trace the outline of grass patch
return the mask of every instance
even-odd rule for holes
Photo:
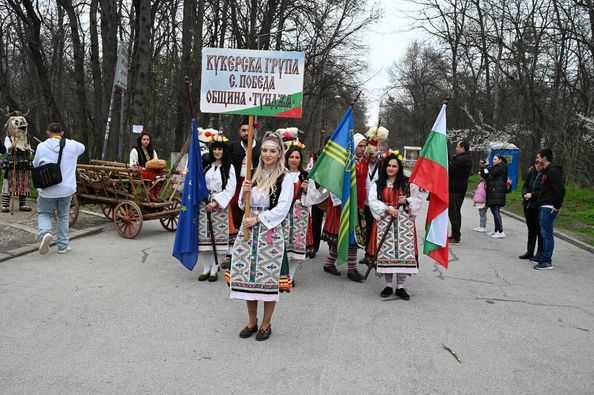
[[[555,224],[556,229],[561,230],[594,247],[594,190],[588,189],[583,189],[571,184],[566,185],[566,193],[563,207]],[[523,212],[521,190],[522,181],[520,181],[516,190],[507,195],[507,203],[505,209],[506,210],[519,215],[523,217]],[[469,183],[468,192],[473,194],[480,179],[479,175],[470,176]]]

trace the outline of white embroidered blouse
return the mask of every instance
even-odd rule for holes
[[[292,204],[294,191],[294,181],[290,174],[286,173],[281,186],[281,192],[279,196],[277,205],[273,208],[269,210],[270,198],[268,191],[262,191],[257,186],[252,188],[250,195],[251,208],[259,208],[266,209],[259,214],[259,220],[267,229],[271,229],[281,224],[286,217]],[[243,210],[245,206],[244,199],[244,191],[242,186],[240,193],[238,205]]]
[[[376,220],[380,220],[385,214],[388,207],[387,205],[378,199],[377,192],[377,185],[374,180],[368,193],[368,204],[371,212],[373,216]],[[410,214],[415,218],[417,213],[420,209],[423,201],[423,197],[421,196],[419,188],[414,184],[410,183],[410,197],[407,197],[407,200],[410,206]]]
[[[221,208],[225,209],[234,195],[236,187],[236,177],[234,168],[231,164],[229,171],[228,178],[224,191],[222,187],[223,184],[220,166],[216,166],[214,162],[205,174],[206,185],[212,200],[216,201]]]

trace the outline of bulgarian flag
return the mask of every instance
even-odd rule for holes
[[[410,176],[409,181],[430,192],[429,204],[425,227],[424,253],[446,268],[448,267],[448,259],[449,255],[447,237],[448,239],[448,215],[449,197],[448,174],[448,159],[446,125],[446,110],[447,104],[444,103]]]

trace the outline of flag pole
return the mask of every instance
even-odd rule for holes
[[[254,133],[254,118],[251,114],[249,117],[249,126],[247,147],[246,170],[246,175],[245,179],[251,181],[252,161],[252,149]],[[249,218],[251,214],[250,211],[250,192],[245,190],[244,195],[245,209],[244,218]],[[249,231],[245,226],[243,230],[244,234],[244,240],[248,242],[249,236]]]

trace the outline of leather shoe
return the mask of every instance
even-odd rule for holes
[[[216,282],[218,279],[218,273],[213,273],[215,274],[210,274],[208,278],[208,281],[211,282]]]
[[[10,209],[7,207],[2,207],[1,210],[2,213],[6,213],[10,212]]]
[[[19,206],[19,211],[26,212],[31,212],[32,210],[32,208],[28,206],[21,206],[20,208]]]
[[[452,237],[448,237],[448,243],[451,244],[460,244],[460,239],[456,239]]]
[[[519,259],[529,259],[533,257],[533,254],[529,253],[530,252],[525,252],[524,254],[519,256]]]
[[[393,294],[393,290],[392,287],[388,286],[387,286],[381,291],[380,296],[384,298],[389,296]]]
[[[398,288],[397,290],[396,288],[395,295],[397,296],[404,300],[409,300],[410,298],[410,297],[404,288]]]
[[[208,272],[204,273],[203,273],[198,277],[198,281],[205,281],[209,279],[210,273]]]
[[[323,269],[324,271],[333,275],[340,276],[338,275],[342,275],[341,274],[334,265],[330,266],[324,266]]]
[[[348,280],[349,279],[355,282],[363,282],[364,280],[364,276],[360,274],[357,270],[352,270],[347,273]]]
[[[254,333],[258,332],[258,329],[257,324],[253,326],[255,327],[250,328],[247,326],[240,332],[239,337],[242,338],[247,338],[251,337]]]
[[[256,340],[259,341],[263,341],[268,339],[271,335],[271,326],[270,324],[266,330],[263,330],[261,327],[256,336]]]

